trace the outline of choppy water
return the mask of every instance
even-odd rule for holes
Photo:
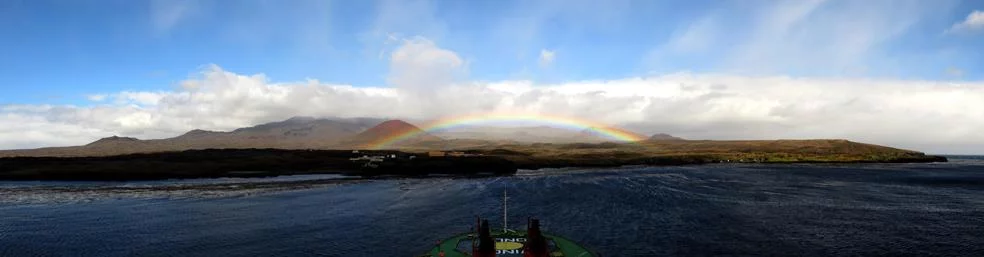
[[[984,256],[984,159],[961,158],[942,164],[790,165],[716,165],[521,172],[519,176],[475,179],[421,179],[387,180],[299,187],[238,189],[234,186],[156,190],[174,184],[214,185],[257,182],[266,180],[205,180],[134,183],[0,182],[0,235],[0,256],[411,256],[425,251],[434,241],[470,229],[475,215],[482,215],[501,225],[501,192],[506,188],[510,196],[510,220],[519,221],[532,214],[541,218],[547,231],[564,235],[608,256],[694,256],[717,255],[838,256],[850,255]],[[275,180],[325,179],[331,177],[313,176],[281,178]]]

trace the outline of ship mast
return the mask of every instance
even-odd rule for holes
[[[503,195],[503,231],[504,233],[507,232],[507,199],[508,199],[506,190],[504,188]]]

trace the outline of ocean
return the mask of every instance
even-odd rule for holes
[[[428,250],[436,241],[472,229],[476,215],[488,218],[493,227],[502,228],[502,191],[508,192],[508,227],[521,230],[527,217],[539,217],[545,231],[565,236],[605,256],[897,256],[984,256],[984,157],[954,156],[949,163],[903,164],[725,164],[657,167],[626,167],[607,169],[557,169],[519,172],[515,177],[390,179],[337,183],[302,183],[338,179],[336,175],[311,175],[272,178],[177,180],[146,182],[0,182],[0,256],[415,256]],[[275,186],[254,187],[249,185],[269,182]]]

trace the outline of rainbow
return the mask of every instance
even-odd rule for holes
[[[420,130],[410,131],[375,140],[366,145],[370,149],[383,149],[390,145],[407,139],[423,133],[444,130],[463,126],[505,122],[528,122],[575,130],[588,130],[593,131],[598,134],[617,141],[632,142],[640,141],[646,138],[635,133],[611,127],[609,125],[588,120],[562,116],[540,114],[492,113],[481,113],[479,114],[473,114],[443,118],[429,123],[420,127]]]

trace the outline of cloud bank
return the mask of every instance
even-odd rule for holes
[[[775,76],[743,76],[686,73],[596,81],[577,81],[555,84],[539,84],[532,81],[471,81],[467,79],[467,62],[456,53],[424,38],[406,39],[389,54],[390,71],[386,86],[368,87],[323,83],[315,80],[292,82],[273,82],[262,74],[238,74],[215,65],[207,67],[169,91],[127,91],[89,97],[92,105],[10,105],[0,107],[0,148],[19,148],[84,144],[99,138],[114,135],[154,138],[173,137],[192,129],[225,130],[285,119],[292,116],[371,117],[420,119],[486,112],[521,112],[571,116],[624,126],[646,133],[664,132],[695,139],[839,138],[945,153],[973,152],[984,145],[984,82],[958,83],[877,79],[818,79]]]

